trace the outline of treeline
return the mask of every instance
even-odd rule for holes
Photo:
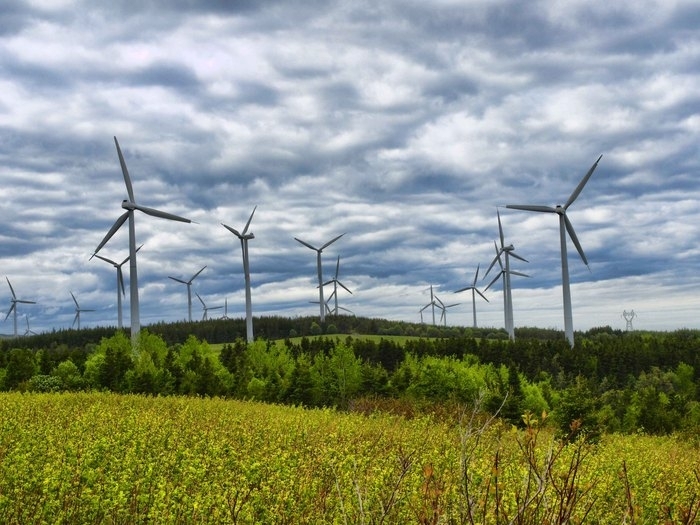
[[[621,333],[604,327],[579,335],[574,350],[561,338],[525,338],[521,333],[515,342],[502,339],[499,332],[476,338],[471,332],[447,329],[441,337],[408,339],[400,343],[385,338],[376,341],[339,333],[318,338],[304,337],[277,342],[261,339],[248,346],[240,337],[215,352],[204,338],[189,334],[170,342],[178,326],[167,337],[150,330],[143,331],[138,351],[133,353],[127,332],[113,330],[98,341],[76,346],[54,342],[42,348],[30,348],[20,340],[0,353],[0,390],[56,391],[93,389],[129,393],[223,396],[316,407],[356,408],[379,406],[408,412],[425,404],[472,404],[479,398],[484,409],[519,424],[523,413],[548,411],[565,432],[574,419],[590,432],[646,432],[658,434],[700,430],[700,332],[686,330],[669,333]],[[296,335],[297,329],[310,335],[321,328],[310,318],[302,321],[270,318],[269,329]],[[377,330],[397,329],[396,324],[376,325]]]
[[[467,336],[479,338],[494,338],[507,339],[507,334],[503,329],[447,327],[344,315],[326,316],[326,323],[320,324],[317,316],[294,317],[268,316],[254,317],[255,339],[269,339],[273,340],[300,336],[350,334],[387,335],[399,335],[425,337],[446,337]],[[169,345],[181,342],[191,335],[214,344],[230,342],[246,336],[245,318],[232,318],[190,322],[158,323],[144,326],[150,333],[160,335]],[[79,330],[70,329],[58,330],[19,338],[22,347],[34,349],[49,348],[61,346],[82,347],[88,344],[97,344],[102,338],[111,336],[117,329],[113,327],[86,328]],[[563,333],[553,330],[530,328],[517,329],[516,335],[526,337],[536,337],[540,339],[563,339]],[[0,351],[7,350],[17,345],[16,339],[0,339]]]

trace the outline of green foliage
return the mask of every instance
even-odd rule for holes
[[[377,414],[361,415],[210,398],[161,397],[96,393],[31,394],[5,393],[0,398],[0,523],[423,523],[517,523],[523,525],[547,523],[696,523],[700,512],[698,467],[700,450],[692,443],[668,437],[608,435],[593,444],[582,438],[559,439],[547,426],[547,415],[523,414],[521,430],[466,410],[459,421],[441,422],[433,417],[407,418]]]

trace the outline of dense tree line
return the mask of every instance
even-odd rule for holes
[[[256,333],[283,334],[283,344],[264,337],[249,345],[244,342],[245,323],[220,321],[155,325],[144,331],[138,351],[133,352],[127,332],[103,329],[59,332],[14,340],[3,340],[0,355],[0,388],[45,391],[103,389],[127,393],[227,396],[309,406],[352,407],[360,400],[403,400],[414,406],[423,403],[470,403],[482,398],[484,408],[518,424],[524,412],[551,412],[564,431],[573,420],[580,420],[589,431],[670,433],[677,430],[700,430],[700,332],[685,330],[668,333],[625,333],[602,327],[577,336],[577,346],[571,349],[559,332],[535,329],[519,329],[515,343],[504,338],[502,331],[449,328],[340,316],[320,327],[315,318],[289,318],[273,317],[257,319]],[[358,332],[391,335],[422,335],[399,341],[387,338],[373,340],[351,335]],[[203,334],[225,343],[220,351],[213,351]],[[324,337],[305,337],[323,333]]]

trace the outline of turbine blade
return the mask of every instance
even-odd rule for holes
[[[5,320],[6,320],[16,307],[16,303],[14,302],[12,302],[11,306],[6,315]]]
[[[243,235],[245,235],[246,234],[255,212],[257,207],[257,205],[256,205],[253,210],[243,230]]]
[[[510,275],[514,275],[523,277],[527,277],[529,278],[530,276],[524,273],[512,270],[511,270],[508,272]]]
[[[595,170],[598,164],[602,157],[602,154],[599,157],[591,167],[579,184],[569,198],[567,202],[564,206],[565,210],[574,202]]]
[[[337,280],[337,284],[347,291],[348,293],[352,294],[352,290],[351,292],[342,282],[338,281]]]
[[[139,210],[149,215],[170,220],[178,221],[183,222],[189,223],[193,222],[189,219],[165,212],[151,208],[134,204],[133,203],[134,208]]]
[[[13,299],[16,299],[16,295],[14,290],[10,282],[8,277],[6,275],[6,279],[8,283],[9,287],[10,288]]]
[[[515,258],[524,262],[529,262],[529,261],[522,257],[518,255],[514,252],[510,252],[509,255]]]
[[[122,291],[122,295],[125,296],[125,289],[123,275],[121,268],[121,266],[118,266],[117,269],[118,284],[121,288]]]
[[[167,277],[169,278],[180,283],[184,284],[188,284],[188,282],[178,278],[170,276]]]
[[[503,249],[505,246],[504,237],[501,220],[500,215],[500,213],[497,208],[498,225],[499,227],[499,232],[501,248]]]
[[[502,276],[502,272],[495,277],[494,278],[484,290],[485,291],[486,291]]]
[[[477,267],[472,285],[473,286],[475,287],[478,279],[479,272],[480,266],[480,262],[477,266]]]
[[[36,304],[36,301],[22,300],[16,300],[15,302],[19,303],[28,304]]]
[[[79,312],[76,312],[72,325],[72,327],[74,327],[76,323],[79,318]]]
[[[101,242],[98,246],[94,251],[95,255],[109,240],[124,223],[128,219],[129,211],[127,211],[119,217],[112,227],[105,236]]]
[[[458,293],[473,289],[475,287],[473,286],[469,286],[462,288],[455,291],[452,293]]]
[[[112,260],[102,256],[95,253],[90,257],[96,257],[115,266],[116,268],[117,264],[116,262]]]
[[[488,302],[491,302],[485,296],[482,292],[475,288],[474,289],[482,298]]]
[[[70,294],[72,297],[75,304],[78,309],[80,308],[78,303],[74,295],[71,290]]]
[[[335,275],[335,280],[337,280],[339,272],[339,266],[340,258],[338,255],[337,260]]]
[[[115,135],[114,139],[122,171],[130,202],[135,203],[134,193],[131,181],[125,161],[123,156],[118,142]]]
[[[222,225],[223,226],[239,238],[242,238],[242,234],[240,233],[235,229],[225,224],[221,223]]]
[[[191,283],[207,266],[206,265],[200,269],[197,273],[193,275],[189,282]]]
[[[566,215],[564,215],[565,223],[567,231],[575,246],[581,258],[586,266],[588,266],[588,262],[575,232],[573,226]]]
[[[556,209],[550,206],[534,205],[506,205],[506,208],[519,210],[541,212],[556,213]]]
[[[201,303],[204,308],[206,308],[206,305],[200,296],[196,291],[195,294]]]
[[[346,234],[344,233],[340,235],[339,235],[331,240],[325,244],[320,248],[321,251],[336,241],[340,238]]]
[[[319,249],[304,241],[300,239],[295,237],[294,239],[298,242],[307,247],[315,251],[320,251]]]

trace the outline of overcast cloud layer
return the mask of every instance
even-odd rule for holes
[[[587,170],[602,153],[601,163],[568,213],[590,264],[590,271],[568,242],[575,329],[607,325],[624,329],[623,310],[635,310],[634,328],[661,330],[698,327],[699,290],[700,56],[700,4],[690,0],[623,3],[597,0],[503,1],[174,1],[4,1],[0,29],[0,276],[9,278],[19,298],[36,301],[37,305],[19,304],[20,330],[40,331],[70,327],[75,313],[71,290],[82,306],[81,326],[116,325],[115,269],[90,255],[119,215],[126,193],[113,138],[118,137],[131,175],[137,203],[191,218],[195,225],[136,215],[142,324],[186,318],[186,287],[168,278],[188,279],[206,264],[192,286],[210,307],[228,303],[228,317],[244,316],[244,284],[240,243],[221,223],[242,229],[255,205],[249,244],[254,315],[316,315],[316,254],[294,240],[296,236],[318,247],[341,233],[347,234],[323,252],[324,278],[331,279],[340,255],[340,280],[354,293],[340,292],[340,305],[360,315],[418,322],[420,309],[430,301],[430,285],[445,304],[461,303],[447,311],[448,324],[472,325],[471,294],[452,292],[470,284],[480,264],[480,289],[489,284],[481,276],[493,259],[499,209],[506,239],[528,263],[514,261],[513,268],[532,277],[512,279],[515,325],[563,329],[559,236],[556,216],[499,208],[507,204],[564,204]],[[500,283],[476,303],[479,326],[503,327],[503,304]],[[126,227],[100,253],[119,262],[129,254]],[[6,282],[0,284],[3,319],[10,306],[10,290]],[[12,315],[0,329],[12,333]],[[203,312],[195,296],[193,317]],[[123,312],[128,324],[128,291]]]

